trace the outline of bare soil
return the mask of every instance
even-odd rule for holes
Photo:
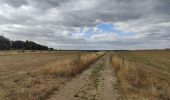
[[[114,73],[112,69],[112,66],[110,62],[110,58],[108,54],[107,54],[101,58],[93,64],[86,70],[81,74],[76,77],[70,81],[66,83],[66,84],[63,88],[58,91],[57,91],[52,95],[50,96],[48,100],[117,100],[119,96],[117,92],[117,81],[115,77]]]

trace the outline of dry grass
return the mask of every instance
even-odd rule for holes
[[[5,77],[12,77],[18,74],[22,74],[27,72],[36,70],[44,67],[51,64],[52,63],[54,63],[58,61],[63,60],[67,58],[68,59],[73,59],[77,58],[78,55],[83,54],[88,54],[88,52],[39,52],[37,51],[33,53],[31,52],[18,53],[13,51],[9,52],[5,53],[0,52],[0,78]]]
[[[64,84],[72,78],[69,76],[73,76],[79,73],[89,66],[88,65],[96,60],[105,53],[103,52],[93,53],[85,52],[54,52],[48,53],[46,52],[42,53],[37,52],[35,53],[28,53],[4,54],[6,55],[2,54],[0,56],[0,61],[3,63],[0,63],[0,68],[3,70],[0,70],[1,74],[0,79],[0,100],[44,100],[50,96],[48,95],[50,95],[59,89],[62,88],[63,84]],[[60,76],[64,76],[65,77],[60,77]]]
[[[170,71],[166,70],[170,67],[167,66],[170,66],[169,59],[170,52],[164,51],[136,51],[132,52],[119,52],[115,55],[112,58],[113,67],[114,67],[116,74],[120,84],[120,90],[122,94],[122,98],[126,100],[169,100],[170,98]],[[156,63],[152,63],[159,59],[159,64],[158,62],[155,64]],[[165,62],[166,60],[165,66],[161,61]],[[164,60],[160,59],[163,58]]]
[[[75,59],[68,59],[64,60],[61,62],[57,62],[49,66],[49,65],[45,68],[44,68],[41,70],[40,71],[41,73],[46,74],[54,74],[58,76],[73,76],[82,71],[86,68],[87,68],[89,64],[90,64],[99,58],[105,53],[103,52],[99,52],[95,53],[82,55],[80,55]]]

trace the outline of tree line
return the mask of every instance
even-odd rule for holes
[[[0,36],[0,50],[55,50],[52,48],[50,48],[46,46],[38,44],[32,41],[27,41],[29,40],[23,41],[18,40],[16,41],[12,41],[7,38],[3,36]]]

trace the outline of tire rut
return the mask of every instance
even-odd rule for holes
[[[57,92],[48,99],[49,100],[117,100],[119,97],[119,95],[117,91],[117,80],[114,74],[110,60],[110,58],[109,54],[105,54],[105,55],[95,62],[94,64],[90,65],[89,69],[86,70],[81,74],[67,83],[65,87],[59,91],[55,91]]]
[[[117,80],[115,76],[115,73],[114,73],[110,59],[109,55],[106,60],[104,70],[103,69],[102,74],[104,81],[103,79],[103,84],[102,88],[103,86],[102,96],[101,100],[117,100],[119,97],[118,90],[117,92],[117,87],[118,85]]]
[[[75,78],[68,82],[66,84],[61,90],[57,91],[52,95],[50,97],[48,100],[75,100],[76,98],[76,94],[78,90],[79,92],[79,88],[80,89],[85,85],[87,80],[88,80],[91,73],[93,69],[103,61],[105,57],[105,55],[102,57],[93,64],[89,66],[89,68],[81,73],[81,74],[75,77]]]

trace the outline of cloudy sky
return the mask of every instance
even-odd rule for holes
[[[67,49],[139,49],[162,48],[170,48],[170,0],[0,0],[0,34],[13,40],[31,40],[41,44],[56,48]]]

